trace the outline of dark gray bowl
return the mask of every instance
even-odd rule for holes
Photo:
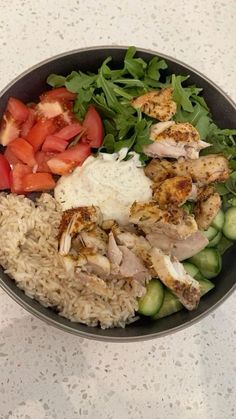
[[[43,307],[36,301],[26,296],[15,284],[13,280],[0,269],[0,285],[11,297],[28,311],[46,322],[63,330],[83,337],[101,340],[122,342],[144,340],[166,335],[172,332],[180,330],[196,322],[212,311],[230,295],[235,287],[236,262],[235,253],[235,248],[231,248],[223,257],[223,269],[220,275],[216,280],[216,286],[214,290],[201,299],[198,309],[192,312],[183,310],[173,315],[154,322],[148,319],[141,319],[123,329],[119,328],[103,330],[86,326],[78,323],[73,323],[61,317],[51,310]],[[1,93],[0,108],[0,117],[4,110],[9,96],[15,96],[26,102],[33,101],[46,89],[46,78],[51,73],[66,75],[73,70],[95,71],[107,56],[113,56],[113,67],[119,67],[122,63],[126,47],[93,47],[69,52],[51,58],[29,69],[9,84]],[[146,50],[140,49],[137,54],[144,59],[149,60],[155,55],[164,58],[169,65],[168,72],[190,76],[188,83],[195,84],[204,89],[204,96],[212,112],[214,120],[221,128],[236,128],[236,107],[229,97],[213,83],[201,74],[182,63],[165,55]]]

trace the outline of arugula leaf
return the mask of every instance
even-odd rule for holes
[[[92,97],[92,100],[96,107],[102,117],[108,118],[112,118],[115,116],[115,112],[110,108],[108,107],[104,93],[100,93],[102,94],[97,94]]]
[[[184,108],[182,109],[189,112],[193,112],[194,110],[193,106],[190,99],[191,93],[192,95],[191,89],[184,89],[182,86],[182,82],[188,79],[190,77],[188,76],[182,76],[173,74],[172,77],[171,82],[173,90],[173,98],[176,103],[177,103],[179,109],[180,107]]]
[[[156,81],[159,81],[160,77],[160,70],[164,70],[168,67],[166,62],[162,58],[161,60],[157,57],[153,57],[148,64],[148,66],[146,72],[147,77]]]
[[[125,70],[133,76],[133,77],[138,79],[144,76],[144,72],[147,66],[147,64],[143,59],[139,58],[134,58],[134,56],[136,52],[136,48],[134,47],[129,47],[125,55],[124,62],[124,66]]]
[[[61,87],[65,85],[66,77],[59,75],[54,74],[50,74],[47,79],[47,83],[54,88]]]
[[[96,80],[97,76],[98,75],[90,76],[81,72],[78,72],[74,71],[68,76],[67,77],[65,83],[66,88],[70,91],[74,93],[78,93],[82,88],[87,90]]]
[[[73,110],[78,118],[79,119],[83,119],[87,110],[89,103],[90,103],[93,96],[94,90],[93,88],[83,89],[77,89],[77,91],[78,95],[74,103],[74,107]]]
[[[136,134],[134,133],[130,138],[120,141],[116,142],[115,144],[114,151],[117,152],[119,151],[123,148],[128,148],[129,151],[132,147],[136,139]]]
[[[103,151],[107,152],[111,154],[114,153],[115,149],[115,142],[114,135],[110,134],[107,134],[104,138],[103,144],[99,151]]]
[[[216,183],[214,186],[216,191],[222,196],[226,195],[230,192],[229,191],[225,185],[221,183]]]

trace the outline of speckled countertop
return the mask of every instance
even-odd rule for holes
[[[30,315],[10,299],[4,292],[0,290],[0,418],[8,419],[72,419],[80,417],[94,419],[144,418],[149,419],[225,419],[236,417],[235,385],[236,367],[235,294],[211,315],[197,324],[177,334],[148,342],[128,344],[108,344],[76,338],[48,326]],[[235,67],[236,63],[236,28],[234,16],[235,1],[191,0],[180,1],[174,0],[145,1],[137,0],[102,1],[48,0],[0,0],[0,88],[4,87],[11,79],[32,65],[46,58],[64,51],[86,46],[110,44],[131,44],[156,50],[177,57],[201,71],[222,87],[232,98],[236,99]]]

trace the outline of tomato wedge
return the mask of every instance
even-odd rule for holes
[[[69,173],[77,166],[82,164],[91,153],[90,145],[80,143],[70,148],[59,154],[54,158],[50,159],[47,163],[52,173],[60,175],[64,175]]]
[[[76,99],[77,96],[78,95],[69,91],[64,87],[59,87],[61,88],[56,88],[45,92],[40,96],[40,100],[43,101],[52,101],[56,100],[63,101],[72,101]]]
[[[56,156],[58,153],[39,151],[35,153],[35,158],[37,162],[37,172],[45,172],[50,173],[51,171],[47,163],[48,161],[49,160]]]
[[[0,134],[0,145],[1,143],[4,147],[5,146],[13,140],[19,136],[20,131],[17,123],[12,117],[9,113],[5,113],[3,116],[1,123]]]
[[[82,164],[87,157],[91,154],[91,149],[90,145],[86,144],[78,143],[78,144],[65,150],[64,152],[60,153],[57,157],[63,160],[75,161],[78,164],[76,165]]]
[[[31,173],[32,171],[32,169],[28,166],[24,164],[18,163],[13,167],[11,174],[11,192],[13,193],[22,194],[24,193],[23,186],[22,181],[23,183],[23,177],[27,174]]]
[[[44,142],[42,147],[42,151],[49,152],[61,152],[65,151],[65,150],[68,145],[67,141],[64,140],[58,137],[57,134],[55,135],[51,135],[47,136]]]
[[[27,140],[33,147],[35,151],[38,151],[45,140],[47,136],[52,134],[56,131],[57,127],[53,119],[40,119],[30,130],[27,136]]]
[[[66,175],[72,172],[73,170],[77,165],[78,164],[74,161],[67,160],[63,160],[57,157],[52,157],[54,158],[49,159],[47,163],[48,166],[50,170],[53,174],[62,175]]]
[[[8,145],[5,149],[4,154],[4,156],[7,160],[11,167],[12,166],[13,166],[17,164],[17,163],[21,163],[21,162],[15,155],[11,150]]]
[[[33,126],[36,118],[35,112],[32,108],[28,108],[29,112],[28,117],[24,123],[22,124],[20,132],[21,136],[21,137],[26,138],[30,130]]]
[[[11,182],[10,181],[10,177],[11,169],[9,163],[5,157],[1,154],[0,155],[0,190],[10,189]]]
[[[36,110],[39,116],[42,117],[49,118],[53,118],[58,116],[62,114],[64,111],[62,104],[58,101],[51,102],[47,101],[43,102],[39,102],[37,106],[36,105]]]
[[[29,110],[28,108],[23,102],[16,98],[12,97],[10,97],[8,101],[7,108],[7,110],[12,116],[15,121],[24,122],[28,118]]]
[[[83,128],[83,127],[79,122],[75,122],[63,128],[58,132],[57,131],[56,136],[62,139],[67,141],[73,138],[77,135],[82,132]]]
[[[8,146],[8,147],[15,156],[24,163],[30,166],[30,167],[34,167],[37,164],[35,158],[34,154],[34,150],[31,144],[26,141],[26,140],[22,138],[20,138],[13,140]]]
[[[102,144],[104,136],[103,127],[102,121],[100,116],[96,110],[94,106],[89,106],[88,110],[85,116],[85,118],[83,122],[83,126],[86,130],[85,136],[87,137],[89,143],[92,148],[99,148]]]
[[[26,192],[33,192],[40,191],[49,190],[54,188],[56,184],[51,174],[49,173],[31,173],[24,176],[23,175],[22,183],[23,191]]]

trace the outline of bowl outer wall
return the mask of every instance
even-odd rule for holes
[[[173,315],[154,322],[147,318],[143,318],[125,328],[116,328],[103,330],[99,328],[94,328],[78,323],[74,323],[61,317],[52,310],[44,307],[39,303],[25,295],[23,291],[19,289],[8,275],[0,267],[0,285],[13,299],[32,314],[51,325],[79,336],[98,340],[122,342],[145,340],[163,336],[183,329],[201,319],[211,312],[229,296],[235,288],[235,280],[236,266],[235,249],[233,246],[224,256],[223,270],[216,280],[216,286],[214,290],[202,298],[197,310],[190,312],[183,310]],[[37,100],[38,96],[47,88],[46,79],[50,73],[55,73],[65,75],[69,74],[72,70],[95,71],[107,56],[112,56],[114,68],[121,67],[126,47],[115,47],[106,46],[86,48],[72,51],[58,55],[38,64],[26,71],[10,83],[0,94],[0,117],[4,111],[9,96],[15,96],[26,102]],[[137,55],[146,60],[150,59],[156,55],[166,60],[168,64],[167,74],[173,73],[190,76],[187,84],[195,84],[203,88],[203,95],[212,112],[214,121],[222,128],[236,128],[236,106],[229,97],[211,81],[195,70],[179,61],[160,53],[142,49],[138,49]]]

